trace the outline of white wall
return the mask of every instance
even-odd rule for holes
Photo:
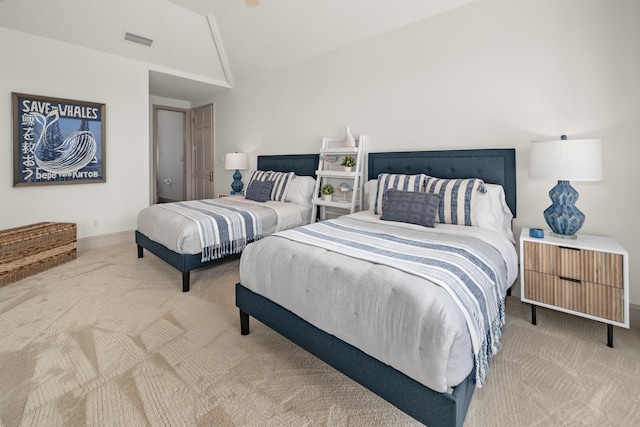
[[[237,82],[236,87],[215,97],[217,152],[248,151],[254,168],[257,154],[317,152],[322,136],[340,136],[348,124],[354,133],[366,133],[369,151],[495,147],[517,148],[518,216],[514,224],[518,235],[522,226],[547,227],[541,213],[550,203],[547,194],[554,181],[528,178],[529,141],[567,135],[571,138],[603,138],[605,181],[596,183],[572,183],[581,195],[577,205],[587,216],[582,232],[614,236],[631,254],[631,302],[640,305],[640,244],[636,214],[640,207],[634,183],[640,182],[640,168],[637,164],[640,149],[640,2],[629,0],[565,1],[557,0],[479,1],[452,11],[259,78]],[[216,175],[216,192],[227,191],[232,173],[218,167]]]
[[[2,60],[0,67],[0,107],[0,230],[41,221],[77,222],[79,238],[135,230],[137,212],[148,204],[149,184],[149,111],[148,68],[141,63],[59,42],[22,33],[0,27],[0,56]],[[72,99],[106,104],[106,183],[13,187],[11,92]],[[92,226],[97,219],[98,227]]]

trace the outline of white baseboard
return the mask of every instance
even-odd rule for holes
[[[77,239],[77,250],[80,251],[129,242],[135,242],[135,235],[133,230],[96,236]]]
[[[640,328],[640,305],[634,304],[630,304],[629,309],[630,326],[633,328]]]

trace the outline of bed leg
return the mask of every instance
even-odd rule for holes
[[[138,258],[142,258],[143,256],[143,247],[139,245],[137,245],[137,256]]]
[[[190,272],[187,271],[182,273],[182,280],[183,292],[188,292],[190,288]]]
[[[241,335],[248,335],[249,333],[249,315],[241,310],[239,310],[240,318],[240,323]]]
[[[507,290],[507,296],[511,296],[512,292],[512,287],[509,287]]]

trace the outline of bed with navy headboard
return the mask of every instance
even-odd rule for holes
[[[239,256],[237,254],[216,258],[203,262],[201,252],[195,253],[184,253],[179,250],[168,249],[167,245],[144,234],[140,230],[136,230],[135,235],[138,253],[138,258],[142,258],[145,249],[157,256],[182,273],[182,292],[187,292],[190,287],[190,272],[199,268],[218,263],[223,260]],[[257,157],[257,170],[262,171],[287,172],[294,172],[296,176],[315,178],[319,158],[319,154],[288,154],[286,155],[262,155]],[[161,223],[158,227],[163,227]]]
[[[249,318],[253,317],[393,404],[417,420],[430,426],[462,426],[475,388],[484,375],[474,340],[460,304],[448,291],[448,286],[438,286],[431,276],[422,276],[422,270],[404,270],[404,258],[399,258],[397,269],[389,262],[368,261],[361,252],[374,251],[372,260],[383,259],[392,246],[418,243],[426,247],[443,246],[458,254],[459,246],[487,265],[503,265],[504,270],[491,270],[496,283],[500,283],[499,295],[493,299],[487,296],[485,304],[495,306],[500,315],[494,317],[493,322],[503,314],[505,294],[517,275],[517,259],[513,242],[497,230],[451,224],[437,224],[432,228],[383,220],[372,211],[354,214],[270,235],[246,249],[240,260],[240,282],[236,286],[236,304],[240,312],[240,330],[243,335],[249,334]],[[516,214],[515,149],[482,149],[372,153],[368,154],[368,178],[373,181],[383,174],[427,175],[444,179],[480,179],[494,190],[498,188],[507,219]],[[436,233],[435,244],[423,239],[423,233]],[[490,331],[494,344],[499,343],[500,329]],[[367,236],[362,241],[350,242],[350,234]],[[445,329],[457,330],[460,338],[452,338]],[[460,277],[476,273],[460,269]],[[412,263],[412,253],[405,257]],[[372,189],[380,182],[372,181]]]

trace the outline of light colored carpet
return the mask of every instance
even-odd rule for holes
[[[27,426],[309,426],[411,426],[419,423],[253,319],[251,335],[240,336],[238,312],[234,304],[234,285],[239,279],[236,260],[192,273],[192,291],[182,294],[180,273],[145,251],[145,258],[137,260],[135,244],[124,244],[81,252],[77,260],[0,289],[0,427]],[[507,304],[508,318],[503,337],[503,349],[493,358],[486,386],[475,392],[465,426],[640,426],[640,331],[615,328],[614,349],[606,348],[606,328],[603,324],[539,308],[537,327],[530,324],[529,307],[511,296]]]

